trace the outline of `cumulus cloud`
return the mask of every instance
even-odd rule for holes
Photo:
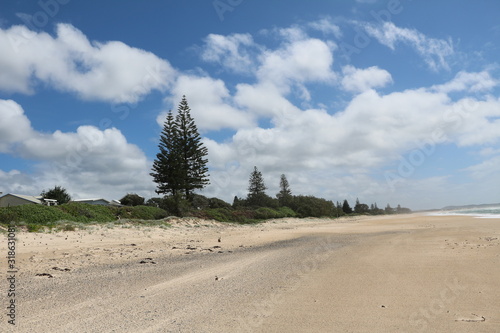
[[[270,82],[281,89],[286,94],[293,84],[302,84],[310,82],[332,82],[336,76],[332,69],[333,61],[333,54],[328,44],[318,39],[311,38],[290,42],[279,49],[264,52],[262,56],[262,63],[258,70],[257,75],[258,79],[262,82]]]
[[[492,89],[498,85],[498,81],[492,78],[489,72],[485,71],[479,72],[469,72],[461,71],[456,74],[454,79],[446,83],[441,85],[437,85],[432,87],[434,90],[446,93],[455,92],[461,92],[465,91],[474,93],[488,91]]]
[[[203,131],[208,130],[218,130],[226,128],[235,129],[248,127],[255,124],[255,120],[252,115],[235,107],[231,106],[231,97],[229,91],[222,80],[219,80],[208,77],[203,77],[188,75],[181,75],[174,84],[171,91],[172,95],[166,99],[167,103],[173,107],[174,112],[183,95],[186,95],[193,116],[196,120],[198,128]],[[157,118],[157,121],[162,127],[165,120],[166,112],[162,112]]]
[[[171,94],[166,100],[168,105],[175,107],[183,94],[187,95],[191,108],[200,129],[205,130],[219,130],[225,128],[235,129],[246,128],[255,124],[260,117],[270,118],[278,114],[285,114],[284,110],[291,110],[295,108],[285,96],[293,92],[301,99],[308,101],[312,98],[306,84],[321,82],[330,84],[337,78],[332,68],[333,56],[331,46],[318,39],[308,37],[301,27],[295,26],[287,29],[279,29],[278,34],[286,41],[273,49],[267,49],[255,43],[249,34],[236,34],[225,36],[211,34],[206,38],[202,56],[205,60],[222,63],[224,67],[237,71],[240,66],[254,68],[253,73],[257,82],[252,84],[242,83],[236,85],[236,92],[232,95],[222,80],[212,78],[208,76],[180,75],[172,85]],[[166,112],[162,112],[157,119],[158,124],[162,125],[165,119]],[[248,52],[248,47],[258,52]]]
[[[248,73],[255,69],[255,55],[258,51],[260,47],[253,41],[253,37],[249,34],[234,34],[227,36],[216,34],[209,34],[204,41],[205,43],[202,49],[201,57],[204,61],[216,63],[225,68],[237,73]]]
[[[33,132],[30,121],[25,117],[23,108],[13,100],[0,100],[0,153],[5,153],[10,151],[13,144],[20,142],[32,136]]]
[[[58,90],[76,93],[82,99],[107,101],[116,103],[125,102],[131,103],[136,102],[153,90],[165,90],[176,75],[175,71],[167,61],[159,58],[150,52],[131,47],[121,42],[116,41],[106,42],[92,42],[80,31],[69,24],[57,24],[56,38],[44,32],[34,32],[23,26],[14,26],[8,29],[0,29],[0,43],[2,50],[0,57],[0,89],[8,92],[33,93],[38,82],[42,82]]]
[[[390,73],[385,70],[379,68],[375,66],[370,67],[365,69],[359,69],[349,65],[342,69],[344,76],[341,82],[342,88],[347,91],[356,92],[362,92],[374,88],[379,88],[383,87],[392,82],[392,77]]]
[[[432,38],[428,37],[422,33],[414,29],[403,28],[397,27],[393,22],[385,22],[382,24],[365,24],[364,27],[369,35],[375,38],[382,44],[393,50],[398,42],[405,43],[413,47],[431,69],[435,71],[442,69],[449,69],[447,58],[454,54],[454,48],[451,40],[447,40]]]
[[[78,191],[77,196],[98,196],[104,193],[113,194],[115,199],[131,191],[151,194],[154,188],[148,173],[150,163],[141,149],[135,145],[128,143],[123,134],[116,127],[102,130],[92,126],[79,126],[75,132],[66,132],[56,131],[52,133],[42,133],[32,128],[29,120],[20,105],[12,101],[0,100],[0,119],[7,119],[8,123],[15,131],[11,130],[0,125],[1,151],[30,160],[37,161],[35,176],[22,173],[18,170],[0,171],[0,179],[4,180],[2,192],[31,193],[37,194],[44,188],[52,187],[58,184],[64,184],[71,191]],[[19,125],[23,130],[21,135],[19,129]]]

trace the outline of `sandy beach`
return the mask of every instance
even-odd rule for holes
[[[198,220],[173,220],[171,228],[123,226],[95,226],[82,230],[52,233],[17,233],[16,244],[16,326],[7,325],[7,315],[2,315],[1,331],[12,332],[463,332],[500,332],[500,219],[481,219],[464,216],[429,216],[413,214],[388,216],[329,219],[282,219],[255,225],[237,225]],[[2,284],[6,287],[6,262],[2,260]],[[6,292],[2,292],[2,308],[7,306]],[[7,253],[5,234],[0,251]]]

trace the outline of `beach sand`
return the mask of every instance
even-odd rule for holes
[[[413,214],[388,216],[330,219],[281,219],[255,225],[237,225],[197,220],[175,220],[171,228],[120,226],[110,228],[103,226],[74,231],[51,233],[17,233],[16,254],[16,326],[8,325],[6,315],[2,315],[0,332],[303,332],[500,332],[500,219],[480,219],[464,216],[429,216]],[[2,260],[2,285],[6,286],[6,262]],[[2,236],[1,253],[7,253],[6,237]],[[6,293],[2,291],[2,309],[7,305]]]

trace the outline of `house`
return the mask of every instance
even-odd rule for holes
[[[42,204],[41,200],[39,198],[32,196],[16,194],[8,193],[0,197],[0,207],[19,206],[19,205],[30,204]]]
[[[8,193],[0,197],[0,207],[4,207],[17,206],[27,204],[41,204],[49,206],[53,206],[57,205],[57,200],[51,199],[44,199],[40,196],[33,196]]]
[[[101,198],[94,198],[90,199],[82,199],[72,200],[72,202],[85,203],[95,205],[115,206],[121,206],[120,202],[117,200],[109,200]]]

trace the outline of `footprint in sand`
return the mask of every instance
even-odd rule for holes
[[[39,277],[44,277],[53,278],[55,277],[51,274],[47,273],[39,273],[35,275],[35,276]]]
[[[475,314],[471,314],[470,316],[463,317],[459,317],[454,321],[469,322],[482,322],[486,321],[485,317],[483,316],[479,316]]]

